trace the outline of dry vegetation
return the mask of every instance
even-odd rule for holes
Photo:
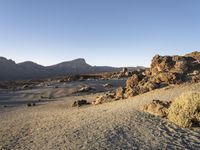
[[[187,127],[198,126],[200,125],[200,92],[196,93],[188,92],[190,93],[185,93],[183,94],[179,97],[174,100],[171,105],[169,109],[168,110],[168,119],[172,122],[183,127]]]

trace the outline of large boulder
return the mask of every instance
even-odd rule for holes
[[[152,75],[155,75],[159,72],[167,72],[171,70],[171,69],[174,65],[174,60],[173,62],[172,57],[168,56],[163,56],[157,55],[153,57],[151,65],[151,71]]]
[[[132,76],[128,79],[127,79],[126,83],[126,87],[133,87],[138,84],[140,80],[139,81],[139,76],[136,74],[135,74]]]

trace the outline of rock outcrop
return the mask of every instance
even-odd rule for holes
[[[97,105],[109,102],[111,102],[116,100],[115,97],[115,93],[106,93],[105,95],[99,96],[97,97],[95,101],[92,102],[93,105]]]
[[[200,52],[194,52],[183,56],[163,56],[157,55],[153,57],[150,67],[144,71],[142,70],[134,73],[126,82],[125,92],[124,92],[122,97],[126,97],[124,98],[130,97],[150,91],[159,88],[174,84],[180,84],[184,82],[199,82],[200,80]]]
[[[197,51],[184,55],[187,57],[192,57],[197,60],[198,60],[199,63],[200,61],[200,53]]]

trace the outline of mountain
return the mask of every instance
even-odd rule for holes
[[[86,61],[82,58],[77,59],[70,61],[63,62],[55,65],[49,66],[46,67],[30,61],[28,61],[20,63],[15,63],[15,61],[1,57],[0,58],[0,71],[1,69],[0,76],[0,81],[5,80],[15,80],[34,79],[40,79],[44,78],[60,76],[67,75],[83,74],[92,73],[111,72],[114,71],[119,71],[123,68],[117,68],[105,66],[92,66],[86,63]],[[133,70],[141,67],[131,67],[130,69]]]
[[[78,58],[80,59],[77,59],[70,61],[63,62],[52,66],[48,66],[47,68],[51,73],[56,74],[64,75],[69,74],[75,74],[88,73],[89,71],[89,70],[93,67],[86,63],[86,61],[82,58]]]

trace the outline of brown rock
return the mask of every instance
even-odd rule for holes
[[[185,55],[187,57],[191,57],[195,59],[200,63],[200,52],[196,51]]]
[[[188,71],[188,67],[189,67],[187,63],[186,59],[181,59],[183,60],[179,60],[175,62],[175,66],[174,67],[176,71],[176,72],[183,73]]]
[[[140,87],[136,86],[132,88],[130,87],[126,88],[124,95],[125,98],[131,97],[135,96],[139,94],[139,88]]]
[[[157,83],[164,82],[170,84],[180,83],[181,81],[181,75],[177,73],[166,72],[162,72],[160,73],[155,76],[155,77],[157,81],[156,80]]]
[[[105,103],[113,101],[115,101],[115,93],[107,93],[107,94],[100,96],[97,97],[95,101],[92,102],[93,105],[96,105]]]
[[[167,116],[167,110],[170,106],[171,102],[166,102],[158,100],[154,100],[149,104],[147,104],[140,107],[140,109],[141,111],[149,113],[156,116],[165,117]]]
[[[76,102],[75,100],[72,104],[72,107],[80,107],[80,106],[89,104],[91,104],[86,101],[88,100],[77,100]]]
[[[134,86],[138,85],[139,81],[142,81],[140,80],[144,77],[141,75],[137,74],[133,74],[126,82],[126,88],[130,87],[134,87]]]
[[[125,97],[134,96],[138,94],[140,94],[159,88],[174,84],[179,84],[185,82],[199,82],[200,80],[199,69],[200,71],[200,52],[196,52],[188,54],[185,56],[162,56],[158,55],[154,56],[152,60],[151,67],[142,72],[134,72],[134,73],[126,82],[126,86]]]
[[[159,72],[165,72],[170,71],[173,66],[174,66],[174,62],[172,61],[172,57],[168,56],[163,56],[157,55],[153,57],[151,65],[151,71],[152,75],[155,75]]]
[[[119,99],[123,99],[124,97],[124,89],[121,87],[120,87],[116,89],[116,98]]]

